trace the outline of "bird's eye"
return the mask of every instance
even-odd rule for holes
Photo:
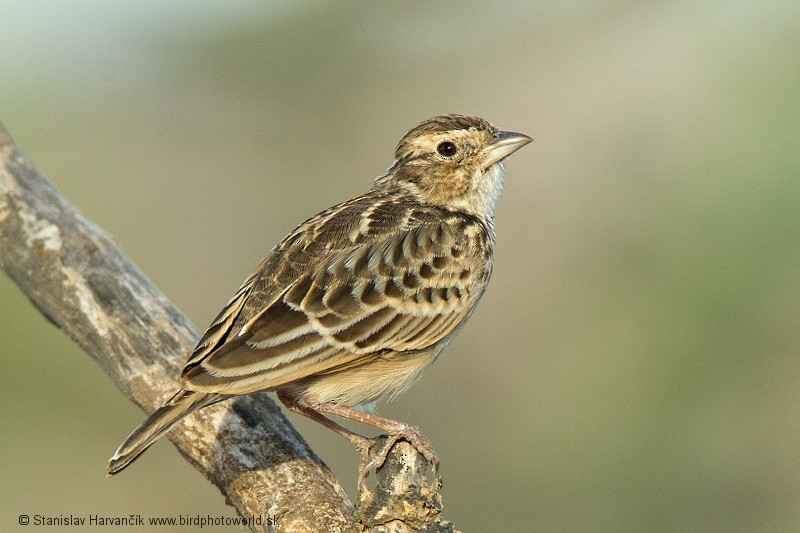
[[[451,157],[456,154],[457,150],[456,146],[451,142],[441,142],[437,147],[437,152],[441,155],[447,157]]]

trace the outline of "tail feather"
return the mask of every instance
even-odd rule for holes
[[[129,435],[116,451],[109,461],[108,466],[108,477],[112,476],[122,471],[159,438],[167,432],[179,421],[185,416],[194,411],[225,399],[224,395],[204,393],[181,390],[161,407],[154,412],[137,428]]]

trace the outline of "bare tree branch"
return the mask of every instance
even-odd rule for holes
[[[109,235],[79,213],[38,171],[0,123],[0,265],[40,311],[91,355],[129,399],[150,413],[178,388],[177,379],[186,355],[199,338],[191,324],[136,267]],[[378,473],[376,490],[362,493],[359,509],[354,509],[342,487],[267,396],[259,394],[211,406],[193,414],[167,435],[183,456],[217,486],[242,517],[278,516],[281,531],[453,531],[452,525],[442,520],[439,482],[429,486],[425,476],[426,461],[402,440],[393,447],[388,461]],[[251,524],[252,531],[273,531],[274,527],[263,522]]]

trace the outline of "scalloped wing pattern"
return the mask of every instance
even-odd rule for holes
[[[400,195],[380,200],[366,195],[327,210],[299,226],[267,256],[209,328],[182,373],[187,389],[237,394],[271,389],[309,376],[359,364],[389,352],[410,352],[428,349],[449,339],[477,302],[491,270],[491,233],[482,222],[466,215],[410,204]]]

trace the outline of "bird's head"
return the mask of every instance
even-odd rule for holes
[[[502,189],[504,173],[502,161],[514,152],[532,141],[527,135],[499,130],[481,118],[458,115],[445,115],[432,118],[420,124],[411,130],[400,140],[396,149],[394,163],[385,176],[378,181],[392,181],[410,188],[422,202],[433,204],[450,210],[466,212],[487,221],[491,221],[496,203]]]

